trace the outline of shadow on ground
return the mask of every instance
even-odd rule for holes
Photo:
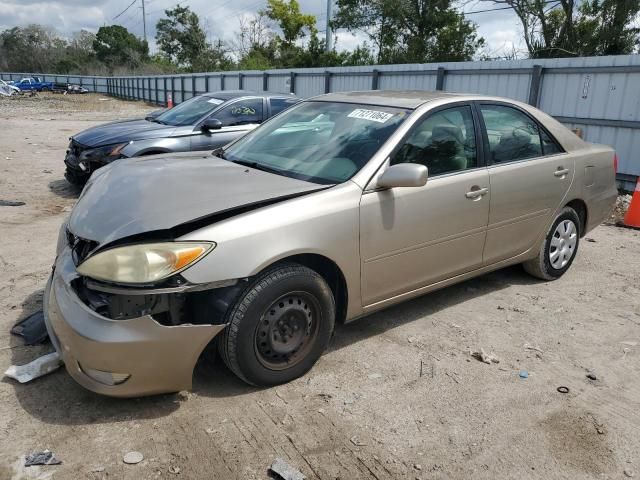
[[[115,399],[98,395],[88,391],[76,384],[63,368],[56,372],[24,385],[5,379],[13,385],[19,402],[28,413],[46,423],[79,425],[93,423],[102,423],[156,418],[166,416],[180,407],[180,396],[175,394],[160,395],[138,399]],[[514,285],[524,285],[536,282],[518,267],[512,267],[476,278],[403,303],[345,325],[338,325],[329,351],[334,351],[365,340],[407,323],[412,322],[470,299]],[[203,355],[195,369],[193,391],[198,395],[215,398],[234,397],[251,393],[260,390],[244,383],[231,373],[220,358]],[[12,363],[24,363],[48,351],[52,347],[20,347],[22,340],[12,336]],[[42,289],[31,294],[23,303],[21,319],[42,308]]]
[[[51,191],[55,194],[63,198],[70,199],[77,199],[82,191],[82,188],[71,184],[65,179],[60,179],[49,182],[48,186]]]

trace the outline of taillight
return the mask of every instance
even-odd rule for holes
[[[617,153],[614,153],[613,162],[614,167],[614,171],[617,175],[618,167],[618,157]]]

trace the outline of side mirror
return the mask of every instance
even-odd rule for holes
[[[221,121],[217,119],[213,118],[209,118],[204,121],[204,122],[201,127],[203,131],[212,130],[217,130],[221,129],[223,125]]]
[[[428,170],[426,166],[419,164],[405,163],[401,163],[388,167],[377,180],[377,186],[385,188],[406,187],[420,187],[426,185],[428,174]]]

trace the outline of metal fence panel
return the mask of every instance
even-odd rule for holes
[[[136,99],[165,105],[171,95],[176,105],[198,93],[238,89],[284,93],[295,93],[298,97],[305,98],[329,92],[376,89],[397,90],[437,90],[485,94],[506,97],[533,104],[559,119],[571,128],[581,128],[587,141],[612,145],[619,154],[619,178],[625,187],[631,189],[635,177],[640,175],[640,90],[640,56],[636,55],[621,56],[477,62],[453,62],[433,64],[390,65],[236,72],[211,72],[170,76],[124,76],[118,77],[39,74],[9,72],[0,74],[1,79],[17,81],[28,76],[41,76],[46,81],[62,84],[71,83],[80,84],[94,91],[128,99]]]

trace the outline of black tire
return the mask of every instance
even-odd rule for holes
[[[581,233],[581,221],[576,211],[569,207],[564,207],[556,218],[543,242],[539,249],[538,255],[535,258],[523,263],[524,270],[533,276],[548,281],[554,280],[562,276],[570,267],[574,260],[578,250]],[[554,266],[551,261],[550,255],[556,247],[552,247],[552,242],[557,229],[560,224],[567,221],[572,223],[575,229],[575,246],[568,250],[570,256],[567,260],[566,264]]]
[[[48,92],[52,90],[48,87],[44,87],[39,91],[44,92]]]
[[[226,316],[227,326],[219,339],[220,354],[227,366],[243,381],[256,386],[270,386],[285,383],[301,376],[310,370],[328,346],[335,322],[335,301],[331,290],[319,273],[298,264],[290,263],[274,267],[257,276],[240,296]]]
[[[74,169],[67,167],[65,171],[65,179],[71,184],[79,187],[83,187],[89,179],[90,175],[85,174],[78,171]]]

